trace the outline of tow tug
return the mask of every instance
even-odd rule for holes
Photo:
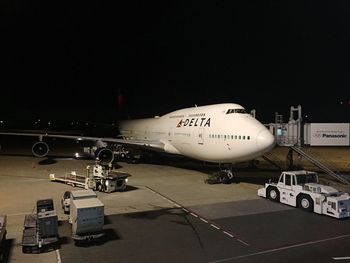
[[[339,191],[333,187],[319,184],[318,176],[316,172],[301,170],[299,171],[285,171],[281,173],[277,184],[272,182],[266,183],[264,188],[258,189],[258,195],[271,200],[277,202],[300,208],[306,211],[327,215],[336,218],[345,218],[350,217],[350,194]]]

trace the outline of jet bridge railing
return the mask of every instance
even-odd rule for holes
[[[343,183],[344,184],[349,184],[349,182],[345,177],[334,172],[315,158],[309,154],[308,154],[305,152],[300,148],[296,146],[292,146],[289,148],[296,152],[302,156],[307,160],[320,169],[330,176]]]

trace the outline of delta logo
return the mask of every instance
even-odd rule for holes
[[[211,118],[190,118],[183,120],[182,118],[178,124],[177,123],[177,128],[184,127],[210,127],[211,123]]]

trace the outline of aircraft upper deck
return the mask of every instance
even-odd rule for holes
[[[221,104],[210,105],[204,106],[200,106],[188,108],[183,109],[175,111],[165,115],[163,116],[167,116],[170,118],[177,118],[192,117],[196,115],[196,117],[199,116],[203,117],[204,116],[209,112],[219,114],[230,114],[235,113],[244,114],[246,113],[245,109],[241,105],[232,103],[223,103]]]

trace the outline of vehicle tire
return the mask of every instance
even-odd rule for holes
[[[302,195],[298,197],[298,205],[302,210],[312,212],[314,209],[314,203],[312,199],[309,195]]]
[[[279,190],[275,187],[269,187],[267,190],[267,195],[268,199],[269,199],[275,202],[280,202],[280,195]]]

